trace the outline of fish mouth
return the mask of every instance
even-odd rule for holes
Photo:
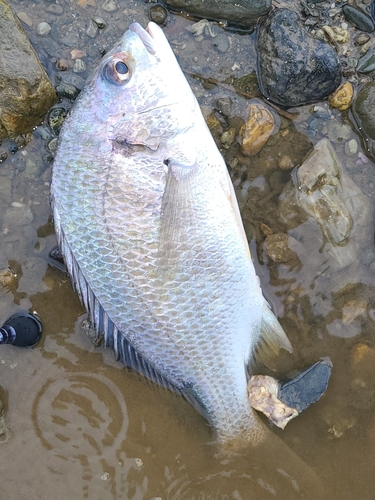
[[[151,34],[149,27],[148,25],[146,29],[145,29],[138,23],[134,22],[136,23],[132,23],[129,27],[129,30],[133,32],[138,35],[138,36],[143,43],[146,49],[151,55],[155,55],[157,50],[157,45],[154,39]]]

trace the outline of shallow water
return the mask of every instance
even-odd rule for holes
[[[291,174],[278,171],[274,166],[279,154],[289,154],[298,165],[310,147],[328,132],[324,121],[319,129],[307,128],[311,107],[302,107],[285,137],[276,134],[258,156],[231,169],[256,266],[266,296],[277,313],[295,349],[292,355],[284,354],[269,367],[279,379],[293,369],[307,367],[323,356],[330,356],[334,366],[328,389],[322,399],[289,424],[284,431],[271,427],[269,440],[259,449],[248,448],[230,453],[216,448],[214,437],[203,418],[182,398],[158,387],[116,362],[111,351],[94,345],[81,327],[86,315],[65,274],[47,265],[46,254],[56,243],[49,221],[49,186],[51,165],[46,162],[45,144],[37,129],[31,142],[0,165],[0,208],[2,216],[0,251],[0,268],[10,267],[16,274],[13,285],[0,289],[0,321],[21,308],[38,312],[45,330],[41,343],[33,349],[0,348],[0,396],[5,405],[7,432],[0,439],[1,498],[15,500],[44,498],[58,500],[83,498],[98,499],[266,499],[270,498],[367,499],[374,498],[375,386],[373,374],[375,305],[373,289],[375,262],[372,216],[375,203],[375,177],[372,162],[357,164],[358,156],[346,157],[343,140],[333,144],[345,170],[368,198],[368,212],[363,208],[356,222],[361,228],[353,235],[354,249],[345,268],[335,253],[330,253],[318,225],[310,219],[288,233],[295,238],[298,261],[287,264],[272,264],[263,250],[259,225],[262,221],[276,232],[283,227],[278,217],[277,197]],[[57,75],[52,63],[61,56],[69,60],[72,48],[88,48],[88,68],[99,59],[99,49],[109,47],[133,20],[146,24],[149,4],[120,1],[116,12],[108,13],[94,2],[59,2],[65,12],[59,17],[47,13],[48,3],[11,2],[16,12],[26,12],[33,22],[30,36],[53,78]],[[218,52],[209,36],[197,42],[185,28],[190,21],[172,16],[165,30],[184,70],[221,80],[250,73],[255,67],[253,38],[230,34],[231,46],[227,53]],[[216,98],[229,95],[233,101],[233,116],[245,117],[247,101],[223,84],[210,89],[188,77],[206,115],[212,110]],[[54,23],[62,36],[70,34],[76,45],[53,44],[50,39],[31,34],[40,20]],[[108,27],[91,40],[84,35],[89,20],[95,12],[105,19]],[[59,75],[65,80],[81,84],[87,73],[76,75],[70,70]],[[341,123],[344,115],[334,111],[328,120]],[[233,151],[224,151],[227,161]],[[5,140],[0,150],[8,148]]]

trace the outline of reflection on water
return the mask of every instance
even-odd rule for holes
[[[297,166],[309,150],[335,126],[341,125],[343,115],[335,111],[314,129],[308,127],[312,110],[300,107],[293,121],[281,117],[280,130],[255,157],[235,163],[231,149],[224,150],[241,206],[243,218],[264,292],[279,317],[293,345],[293,355],[283,354],[269,369],[279,378],[292,369],[311,365],[322,356],[330,356],[334,367],[329,387],[322,399],[282,430],[271,428],[269,440],[260,448],[231,453],[218,450],[206,421],[182,398],[156,386],[114,361],[112,352],[94,346],[80,328],[84,311],[65,274],[48,266],[46,256],[57,242],[48,225],[50,165],[44,161],[46,154],[40,132],[35,133],[32,142],[0,166],[0,208],[1,212],[0,269],[11,269],[15,280],[0,289],[0,318],[2,322],[18,308],[36,310],[42,320],[45,332],[41,343],[33,349],[0,348],[0,396],[5,405],[7,434],[0,444],[1,498],[13,500],[48,498],[58,500],[83,498],[102,499],[147,499],[180,500],[302,498],[372,499],[375,482],[372,470],[375,446],[375,402],[374,283],[375,261],[372,219],[375,196],[374,164],[364,161],[361,151],[354,158],[346,155],[343,142],[331,140],[345,173],[366,196],[365,200],[357,193],[364,208],[356,212],[350,246],[330,247],[318,223],[308,217],[287,230],[280,217],[279,196],[291,180],[290,174],[275,167],[285,154]],[[232,74],[240,78],[254,62],[253,39],[231,34],[231,47],[239,65],[229,65],[227,56],[218,54],[209,38],[196,43],[184,28],[189,22],[176,17],[165,29],[185,69],[194,74],[204,71],[221,81]],[[104,33],[88,44],[88,65],[95,63],[100,49],[110,45],[133,19],[146,24],[145,3],[129,1],[113,14],[97,7],[108,25]],[[93,2],[80,2],[81,8],[62,1],[65,13],[50,20],[82,49],[78,34],[94,11]],[[264,244],[266,226],[274,233],[286,231],[295,258],[285,262],[272,261]],[[69,57],[70,45],[32,36],[52,71],[54,57]],[[228,94],[228,87],[204,88],[197,80],[190,80],[195,92],[208,115],[216,98]],[[47,16],[44,3],[13,2],[16,11],[26,10],[36,24]],[[235,117],[229,125],[239,128],[246,113],[247,100],[231,92]],[[67,72],[67,78],[80,85],[86,75]]]

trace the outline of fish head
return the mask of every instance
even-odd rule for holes
[[[137,23],[131,24],[123,36],[105,56],[89,78],[84,90],[85,110],[87,117],[87,107],[94,116],[96,122],[101,124],[108,139],[124,145],[142,145],[154,150],[170,138],[191,125],[198,104],[181,70],[173,52],[161,28],[151,21],[145,30]]]

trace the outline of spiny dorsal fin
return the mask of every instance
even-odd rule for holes
[[[279,354],[281,348],[285,349],[289,352],[293,351],[291,344],[279,322],[269,307],[266,301],[264,301],[263,308],[263,312],[260,338],[257,346],[254,352],[252,363],[259,364],[259,362],[266,364],[271,359],[275,357]]]

